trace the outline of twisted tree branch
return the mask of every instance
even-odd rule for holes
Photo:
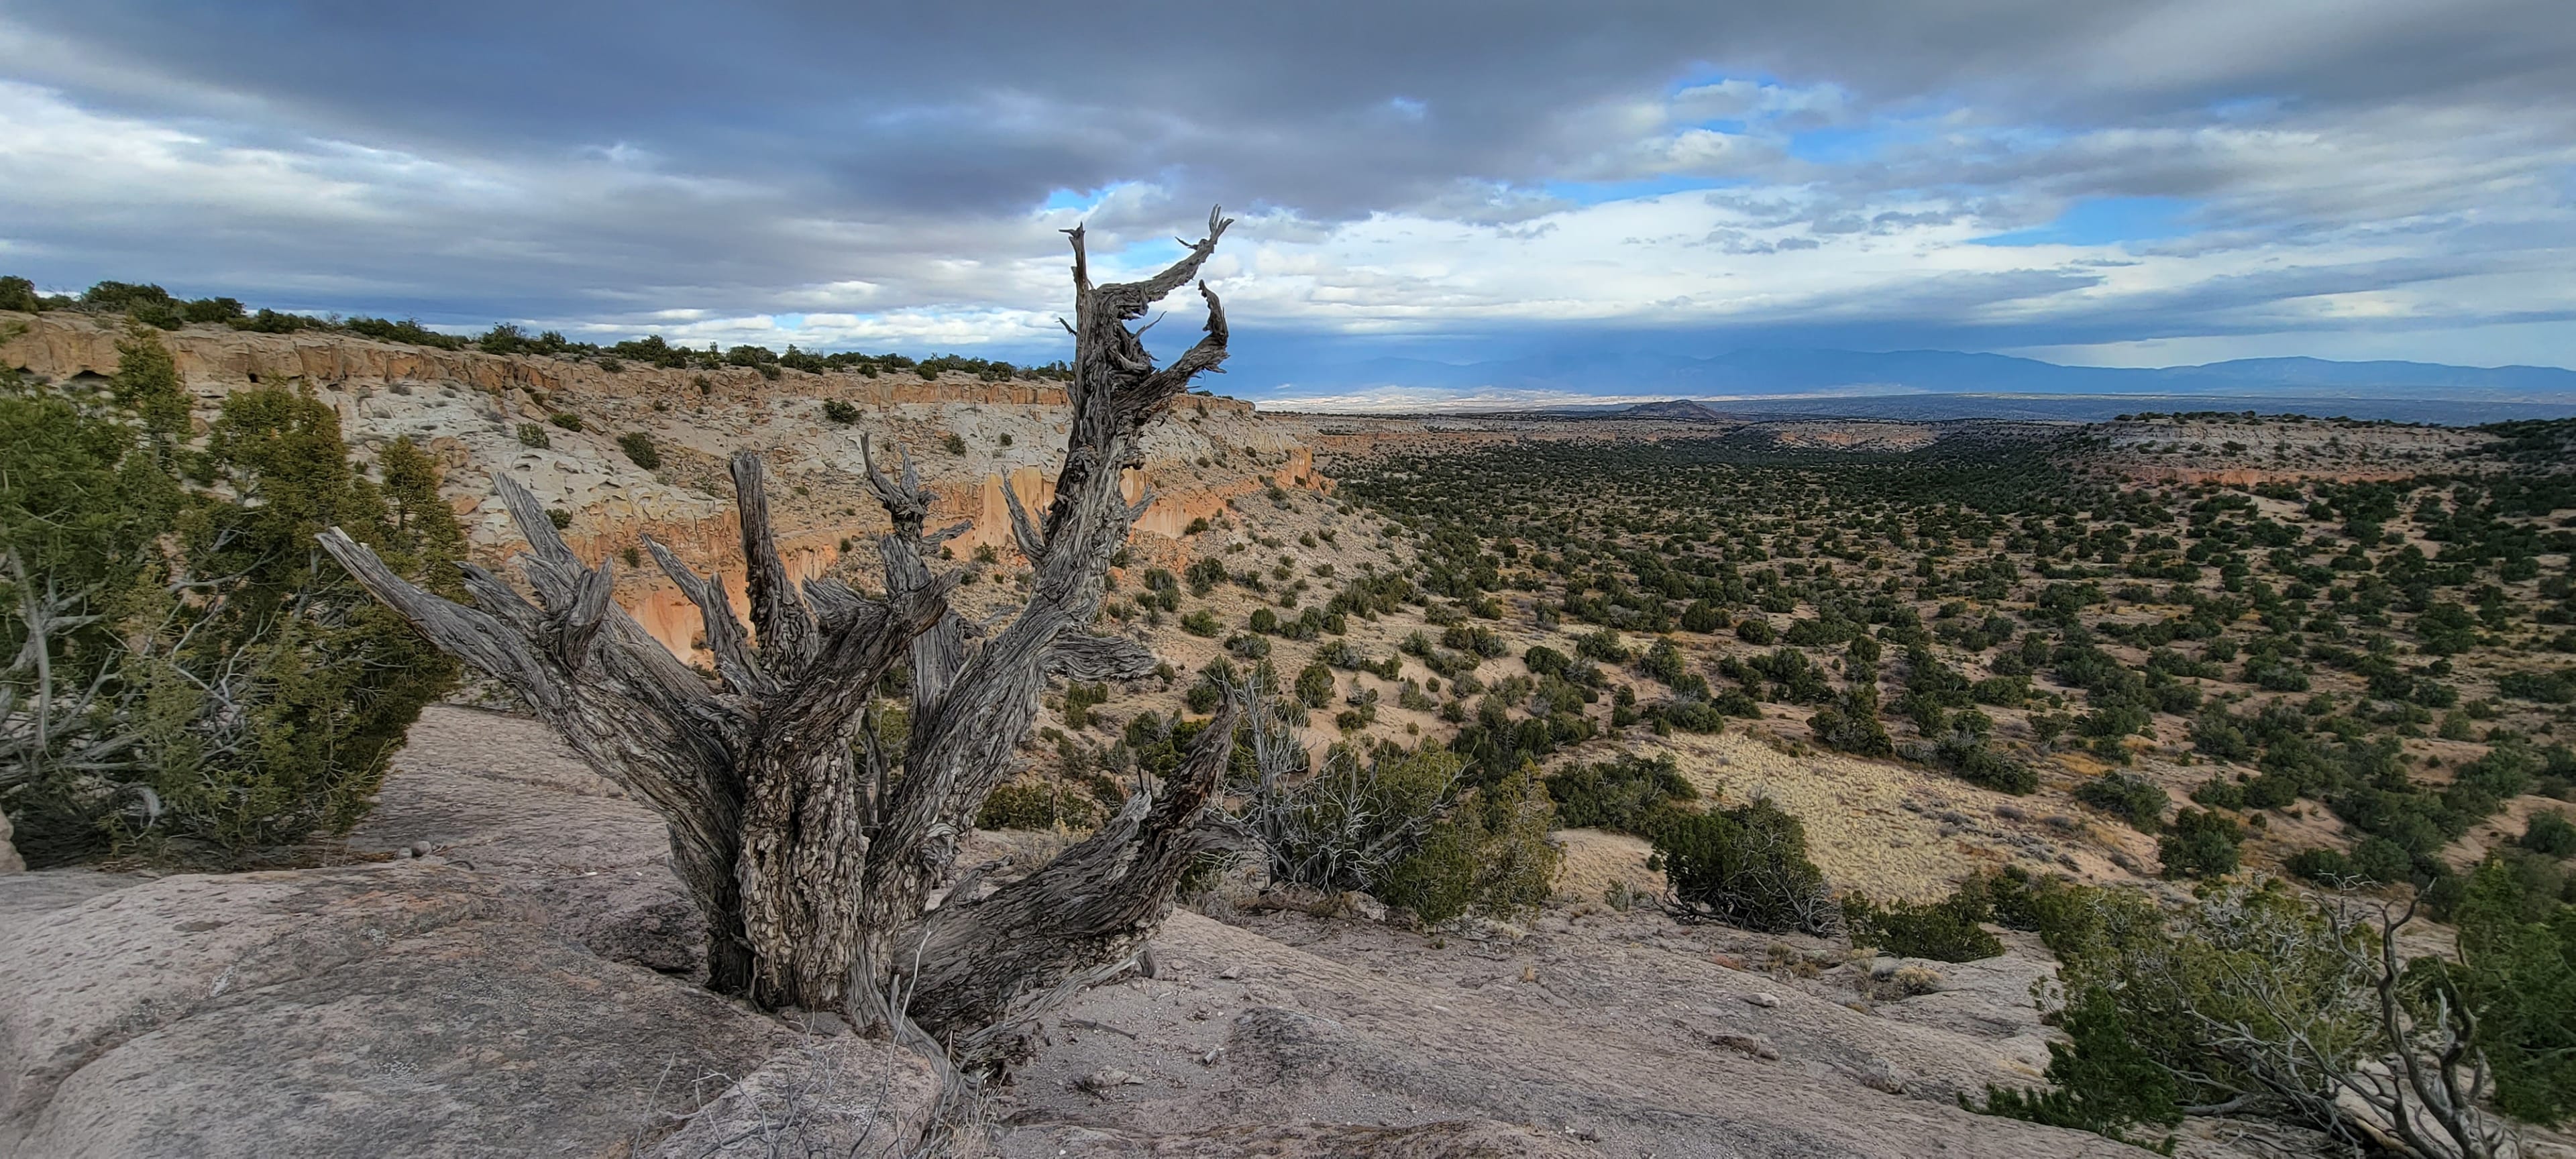
[[[710,984],[766,1004],[819,1008],[847,1001],[927,1031],[963,1058],[984,1062],[1007,1050],[1010,1025],[1126,959],[1169,910],[1174,883],[1197,850],[1235,838],[1205,810],[1231,751],[1234,710],[1221,714],[1159,797],[1141,794],[1107,826],[1034,874],[979,902],[968,887],[934,912],[929,900],[952,873],[957,844],[991,790],[1012,775],[1048,677],[1136,678],[1154,670],[1153,657],[1128,639],[1089,636],[1111,559],[1149,503],[1124,502],[1120,476],[1141,463],[1140,434],[1198,374],[1219,369],[1228,335],[1221,303],[1203,284],[1207,335],[1161,371],[1125,324],[1197,275],[1231,220],[1212,210],[1207,235],[1167,270],[1137,283],[1092,284],[1081,229],[1070,230],[1076,293],[1072,421],[1053,501],[1040,519],[1009,495],[1014,538],[1037,572],[1028,602],[971,650],[968,626],[946,603],[955,578],[934,573],[935,552],[969,525],[927,531],[932,500],[908,454],[891,479],[861,439],[863,477],[893,523],[881,540],[887,595],[876,601],[828,577],[794,583],[776,544],[760,458],[747,453],[732,459],[751,613],[747,629],[714,576],[699,576],[659,542],[646,541],[659,567],[697,608],[718,673],[713,684],[682,664],[609,600],[615,572],[578,561],[535,498],[505,476],[497,488],[530,546],[521,562],[534,602],[486,571],[466,569],[471,608],[420,590],[335,528],[320,541],[372,593],[452,654],[511,687],[591,764],[662,814],[671,830],[674,868],[710,923]],[[913,671],[909,736],[898,758],[861,722],[884,674],[907,658]]]

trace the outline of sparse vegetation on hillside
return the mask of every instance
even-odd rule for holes
[[[1528,671],[1496,681],[1436,628],[1402,642],[1407,662],[1502,693],[1440,705],[1471,771],[1545,760],[1562,821],[1652,834],[1677,915],[1761,929],[1847,928],[1856,944],[1955,961],[1998,951],[1989,922],[2042,930],[2070,968],[2052,1091],[1996,1093],[1996,1112],[2153,1140],[2189,1106],[2214,1103],[2354,1136],[2395,1131],[2387,1085],[2332,1106],[2339,1083],[2371,1083],[2364,1060],[2401,1057],[2453,1067],[2467,1009],[2494,1071],[2485,1111],[2443,1110],[2475,1134],[2485,1112],[2551,1122],[2564,1027],[2498,979],[2550,994],[2576,958],[2576,897],[2560,859],[2576,850],[2576,825],[2516,797],[2568,797],[2576,782],[2566,653],[2576,650],[2568,555],[2576,549],[2576,477],[2546,455],[2560,431],[2512,427],[2492,456],[2416,461],[2451,473],[2352,481],[2301,477],[2237,487],[2126,476],[2096,464],[2097,433],[1946,439],[1905,452],[1823,452],[1740,435],[1628,442],[1538,441],[1386,454],[1340,469],[1342,495],[1391,521],[1418,567],[1347,587],[1334,606],[1373,615],[1480,608]],[[2202,900],[2175,911],[2133,895],[1998,877],[1943,900],[1882,903],[1848,892],[1830,917],[1795,821],[1766,803],[1711,809],[1661,793],[1650,770],[1689,722],[1735,719],[1793,755],[1814,748],[1921,767],[1983,788],[2081,803],[2156,841],[2157,861],[2117,855],[2128,871],[2201,881]],[[2383,889],[2462,929],[2459,955],[2392,964],[2366,921],[2378,904],[2247,885],[2281,869],[2321,890]],[[2313,1005],[2260,1013],[2204,987],[2227,970]],[[2327,424],[2302,436],[2328,448],[2370,424]],[[2174,978],[2162,992],[2119,983],[2142,970]],[[2243,952],[2257,941],[2294,947],[2271,960]],[[2095,847],[2124,845],[2113,831],[2090,828]],[[2484,1153],[2433,1141],[2425,1154]],[[2532,819],[2501,829],[2508,806]]]
[[[2204,876],[2281,863],[2297,850],[2266,848],[2267,821],[2321,808],[2342,824],[2347,848],[2303,855],[2302,871],[2327,874],[2367,861],[2374,880],[2433,883],[2454,873],[2439,853],[2521,793],[2566,796],[2576,782],[2564,664],[2545,657],[2576,644],[2567,559],[2576,535],[2554,512],[2576,508],[2576,476],[2514,456],[2555,436],[2514,427],[2497,455],[2450,474],[2390,480],[2265,483],[2261,489],[2129,479],[2087,463],[2096,434],[1957,436],[1899,453],[1819,451],[1768,441],[1755,429],[1727,437],[1619,443],[1536,441],[1439,453],[1398,452],[1342,469],[1341,493],[1390,519],[1421,552],[1405,587],[1570,639],[1528,651],[1538,696],[1469,703],[1452,746],[1489,771],[1605,738],[1623,744],[1753,716],[1777,740],[1921,765],[2005,793],[2065,792],[2161,840],[2169,873]],[[2197,764],[2192,809],[2173,815],[2162,770]],[[1565,678],[1572,661],[1619,674],[1595,687]],[[1418,653],[1436,674],[1456,648],[1441,643]],[[1544,498],[1519,484],[1554,480]]]
[[[970,818],[985,828],[1112,833],[1130,796],[1167,786],[1243,677],[1257,671],[1298,757],[1267,785],[1248,756],[1226,771],[1218,805],[1266,834],[1255,855],[1226,869],[1194,861],[1185,888],[1251,911],[1248,881],[1287,886],[1262,903],[1333,908],[1358,889],[1454,937],[1547,900],[1575,926],[1653,896],[1645,848],[1682,921],[1829,937],[1901,957],[1976,962],[2038,929],[2089,985],[2049,998],[2064,1031],[2045,1090],[1992,1092],[1993,1111],[2155,1142],[2183,1110],[2254,1096],[2232,1112],[2334,1124],[2312,1096],[2267,1086],[2261,1067],[2300,1067],[2210,1031],[2211,995],[2123,991],[2106,961],[2220,971],[2286,987],[2339,986],[2342,1005],[2297,1015],[2336,1034],[2334,1064],[2405,1050],[2449,1008],[2476,1012],[2501,1114],[2563,1118],[2568,886],[2571,701],[2570,493],[2528,431],[2503,455],[2440,464],[2447,474],[2353,482],[2283,476],[2239,488],[2099,470],[2093,433],[1970,435],[1911,451],[1818,451],[1750,433],[1655,442],[1523,442],[1342,461],[1333,496],[1276,483],[1285,461],[1182,407],[1192,446],[1163,483],[1217,481],[1151,534],[1111,546],[1090,633],[1162,650],[1166,664],[1046,672],[1029,686],[1043,716]],[[2320,921],[2257,895],[2314,905],[2348,890],[2352,906],[2420,899],[2415,958],[2461,934],[2459,954],[2401,965],[2403,1025],[2372,1027],[2372,975],[2292,955],[2269,975],[2228,937],[2317,940]],[[688,477],[702,460],[642,432],[641,406],[564,389],[498,421],[490,435],[534,470],[608,452]],[[112,390],[129,462],[155,461],[188,503],[223,490],[187,473],[208,460],[140,342]],[[1007,629],[993,613],[1039,589],[1045,555],[1001,527],[922,555],[926,569],[959,572],[964,623]],[[950,410],[891,418],[965,496],[1025,422]],[[1869,1002],[1903,1002],[1941,987],[1941,975],[1781,939]],[[901,784],[913,671],[899,661],[866,698],[887,784]],[[597,358],[793,376],[803,359],[664,347]],[[802,470],[769,499],[844,512],[854,481]],[[576,495],[534,510],[538,526],[612,528]],[[2172,878],[2133,898],[2044,877],[2102,882]],[[494,334],[483,349],[544,354],[544,335]],[[858,407],[824,399],[805,423],[856,422]],[[2230,1048],[2253,1052],[2244,1072],[2213,1079]],[[703,377],[680,409],[724,401]],[[380,490],[396,491],[397,455],[385,453]],[[874,559],[845,525],[840,552]],[[2161,932],[2104,934],[2097,920]],[[1742,935],[1700,928],[1702,946]]]

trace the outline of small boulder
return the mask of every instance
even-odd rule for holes
[[[1750,1057],[1766,1060],[1776,1060],[1781,1056],[1778,1050],[1765,1036],[1737,1030],[1721,1029],[1704,1032],[1704,1036],[1714,1046],[1735,1051]]]
[[[1115,1068],[1106,1068],[1077,1077],[1072,1083],[1076,1088],[1096,1096],[1104,1096],[1118,1087],[1143,1084],[1145,1080],[1137,1075]]]
[[[1906,1077],[1893,1061],[1883,1056],[1873,1055],[1852,1071],[1853,1077],[1863,1085],[1890,1094],[1904,1094],[1906,1087]]]

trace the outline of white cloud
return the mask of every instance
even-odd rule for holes
[[[1865,336],[1871,325],[2113,356],[2254,339],[2327,354],[2358,332],[2380,353],[2459,348],[2464,335],[2576,316],[2575,102],[2532,100],[2529,80],[2459,79],[2461,52],[2421,80],[2310,100],[2375,48],[2441,32],[2415,5],[2369,0],[2327,22],[2208,0],[2180,0],[2107,15],[2035,9],[2026,23],[2083,51],[1987,59],[1996,79],[1935,73],[1904,11],[1861,23],[1833,51],[1882,51],[1914,80],[1886,84],[1858,55],[1714,78],[1711,66],[1565,82],[1531,62],[1387,78],[1337,71],[1279,117],[1241,103],[1072,105],[1033,81],[970,76],[957,87],[852,107],[846,122],[883,135],[843,155],[771,125],[785,159],[742,165],[669,125],[597,113],[551,143],[450,134],[140,67],[114,50],[0,24],[0,53],[40,62],[49,86],[0,80],[0,254],[101,277],[154,277],[292,308],[402,309],[614,337],[656,327],[676,340],[929,349],[1048,350],[1066,293],[1063,227],[1088,222],[1096,277],[1137,277],[1174,255],[1170,235],[1197,236],[1200,188],[1229,183],[1303,191],[1309,200],[1254,204],[1209,270],[1239,326],[1348,338],[1503,337],[1558,324],[1717,336],[1832,324]],[[2190,210],[2183,227],[2075,244],[1979,245],[2103,198],[2165,198]],[[984,181],[1089,190],[1078,208],[965,209],[893,195],[923,158],[945,166],[940,192]],[[2279,90],[2220,109],[2196,93],[2244,88],[2277,77]],[[1197,304],[1183,295],[1157,340],[1186,339]],[[1627,188],[1724,187],[1585,202]],[[1470,97],[1513,95],[1510,117]],[[1801,135],[1833,129],[1830,151]]]
[[[229,146],[179,128],[87,112],[42,88],[0,79],[0,191],[5,203],[25,214],[110,213],[181,205],[228,214],[356,220],[382,217],[386,208],[376,199],[379,190],[428,178],[409,158],[368,151],[299,154],[275,149]]]

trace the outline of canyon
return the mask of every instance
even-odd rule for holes
[[[344,438],[362,458],[406,436],[436,457],[477,563],[500,564],[519,544],[492,481],[507,474],[568,519],[565,538],[584,558],[622,561],[615,600],[675,653],[696,658],[697,611],[664,576],[624,554],[649,534],[699,571],[721,573],[737,607],[745,607],[740,540],[724,463],[736,451],[759,450],[768,461],[786,561],[801,579],[840,571],[876,575],[875,539],[890,527],[864,488],[863,435],[890,472],[907,453],[936,497],[933,525],[971,521],[952,549],[1014,555],[1005,488],[1035,513],[1051,501],[1069,413],[1063,386],[1040,380],[987,381],[953,371],[934,378],[733,367],[704,371],[412,346],[335,332],[255,333],[203,325],[150,334],[170,352],[203,420],[211,420],[228,394],[267,385],[306,390],[338,410]],[[1315,427],[1299,417],[1260,414],[1240,400],[1197,394],[1146,439],[1146,462],[1122,481],[1131,503],[1151,496],[1132,556],[1177,566],[1191,525],[1269,487],[1328,490],[1314,462]],[[117,369],[122,320],[59,312],[0,315],[0,363],[58,382],[103,381]],[[656,470],[637,465],[618,440],[645,434],[661,460]],[[826,402],[854,407],[855,422],[830,421]]]

